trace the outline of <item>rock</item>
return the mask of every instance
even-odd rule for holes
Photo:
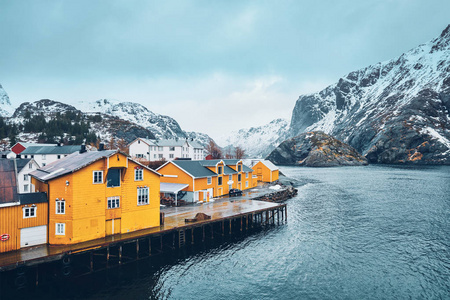
[[[317,167],[350,166],[368,165],[367,160],[352,147],[320,131],[314,131],[301,134],[293,138],[287,140],[278,146],[266,159],[267,159],[278,165],[291,165]]]

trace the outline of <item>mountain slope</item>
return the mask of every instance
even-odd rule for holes
[[[7,117],[11,116],[14,111],[14,110],[10,102],[9,96],[3,88],[1,84],[0,85],[0,117]]]
[[[317,93],[300,96],[294,108],[291,121],[289,136],[295,136],[303,132],[321,130],[351,145],[368,158],[371,163],[400,163],[411,162],[429,164],[450,163],[450,26],[448,26],[440,36],[425,44],[419,46],[394,59],[352,72],[342,78],[336,83]]]
[[[288,121],[284,119],[276,119],[265,125],[257,127],[252,127],[248,129],[241,129],[230,133],[217,139],[218,144],[224,148],[229,147],[233,148],[239,146],[244,149],[248,157],[257,158],[261,158],[266,156],[286,138],[289,127],[288,126]]]

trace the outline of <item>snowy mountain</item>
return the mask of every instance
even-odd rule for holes
[[[157,114],[149,110],[141,104],[129,102],[121,102],[114,100],[103,99],[93,102],[89,102],[83,101],[79,102],[77,106],[81,108],[83,112],[98,112],[117,117],[132,122],[148,129],[158,138],[173,138],[175,137],[186,138],[185,132],[181,129],[179,125],[173,118],[166,116]]]
[[[90,132],[93,132],[102,139],[102,141],[108,142],[111,138],[119,139],[123,139],[127,142],[132,142],[136,137],[159,138],[188,138],[199,142],[204,145],[209,144],[210,137],[206,134],[194,132],[186,132],[181,129],[179,125],[173,118],[153,113],[141,104],[104,99],[91,102],[83,101],[75,105],[83,109],[81,111],[74,106],[59,102],[47,99],[43,99],[32,103],[28,102],[22,103],[7,121],[19,125],[23,125],[27,118],[38,115],[43,115],[47,122],[55,117],[57,113],[62,114],[69,112],[81,115],[81,119],[83,119],[90,124]],[[22,140],[29,141],[36,141],[40,133],[20,133],[18,137]]]
[[[1,84],[0,85],[0,117],[7,117],[11,116],[14,111],[14,110],[10,102],[9,96],[3,88]]]
[[[231,147],[235,147],[239,146],[246,151],[246,156],[254,158],[260,158],[265,157],[286,138],[289,130],[289,124],[287,120],[283,119],[276,119],[265,125],[257,127],[252,127],[248,129],[241,129],[237,131],[230,132],[230,133],[217,139],[218,144],[224,148]]]
[[[424,163],[450,163],[450,24],[440,36],[403,54],[399,57],[349,73],[334,84],[317,93],[300,96],[294,108],[290,125],[289,137],[310,131],[321,130],[351,145],[368,158],[371,163],[403,163],[407,162]]]

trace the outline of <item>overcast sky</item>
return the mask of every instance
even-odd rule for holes
[[[406,0],[224,1],[92,1],[48,1],[2,0],[0,4],[0,81],[15,106],[25,101],[34,101],[46,98],[68,103],[105,98],[142,103],[154,112],[171,116],[176,119],[184,130],[206,132],[214,138],[231,130],[264,124],[276,118],[289,118],[298,95],[320,90],[349,72],[396,56],[437,36],[450,22],[450,0]]]

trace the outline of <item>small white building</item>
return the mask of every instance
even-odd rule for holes
[[[17,180],[19,193],[29,193],[34,192],[31,182],[31,178],[29,175],[32,171],[37,170],[39,167],[35,160],[33,159],[16,159],[17,176]]]
[[[25,159],[29,159],[33,158],[40,168],[52,162],[56,161],[73,153],[81,150],[81,145],[77,145],[63,146],[55,145],[53,146],[30,146],[28,147],[20,153],[20,158]]]
[[[178,158],[182,158],[194,160],[203,160],[205,156],[205,150],[203,146],[197,142],[185,139],[163,139],[159,140],[140,138],[138,138],[128,145],[130,155],[134,158],[141,158],[150,161],[156,161],[163,160],[170,161]]]

